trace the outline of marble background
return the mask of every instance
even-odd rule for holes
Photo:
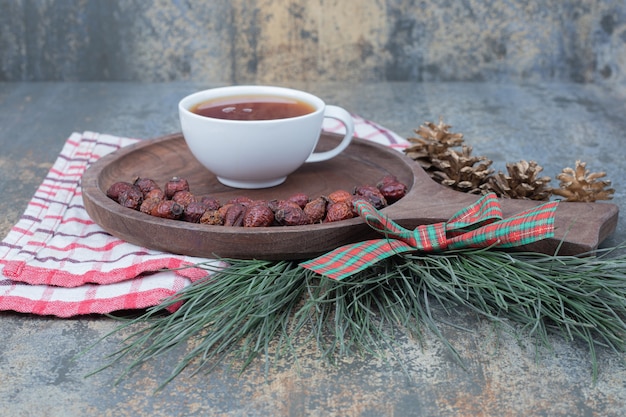
[[[553,81],[606,84],[626,89],[626,0],[439,0],[435,1],[403,0],[214,0],[210,1],[162,0],[0,0],[0,81],[65,80],[102,80],[159,82],[184,80],[221,83],[283,83],[307,81],[455,81],[530,82]]]

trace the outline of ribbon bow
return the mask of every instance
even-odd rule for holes
[[[369,240],[340,247],[322,256],[301,264],[301,266],[333,279],[340,280],[367,268],[377,262],[395,254],[410,251],[434,252],[449,249],[496,247],[507,248],[524,245],[553,236],[554,226],[554,215],[558,202],[549,202],[519,213],[502,221],[502,211],[495,193],[489,193],[471,205],[459,211],[446,222],[418,226],[414,231],[403,228],[382,214],[369,203],[361,199],[354,203],[355,209],[368,225],[385,236],[385,238]]]

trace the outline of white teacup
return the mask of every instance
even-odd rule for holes
[[[300,90],[269,86],[231,86],[204,90],[187,96],[179,102],[179,114],[183,135],[193,155],[225,185],[237,188],[264,188],[279,185],[293,172],[304,163],[324,161],[340,154],[351,142],[354,130],[353,121],[349,113],[342,108],[325,104],[320,98]],[[288,106],[305,114],[290,116],[285,113],[271,115],[269,120],[233,120],[228,118],[254,113],[260,118],[264,110],[271,109],[273,105],[243,105],[225,103],[232,99],[239,100],[244,97],[250,101],[288,101]],[[345,135],[337,147],[325,152],[313,152],[320,137],[323,121],[326,117],[336,119],[345,125]],[[215,107],[211,116],[200,115],[204,108]],[[216,108],[223,100],[222,107]]]

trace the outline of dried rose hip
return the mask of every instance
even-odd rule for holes
[[[177,219],[181,217],[185,209],[179,204],[172,200],[162,200],[153,210],[151,214],[154,216],[169,219]]]
[[[352,207],[352,203],[344,201],[329,204],[327,210],[325,221],[328,222],[334,222],[349,219],[355,217]]]
[[[220,226],[224,224],[224,219],[221,215],[219,211],[220,210],[206,210],[200,219],[200,223],[202,224],[213,225],[220,225]]]
[[[345,190],[338,190],[334,191],[327,196],[329,202],[331,203],[335,203],[345,201],[351,201],[352,199],[352,194]]]
[[[385,198],[378,188],[368,185],[362,186],[356,187],[355,191],[355,195],[363,198],[370,203],[377,209],[383,208],[388,204]]]
[[[276,208],[274,212],[274,216],[277,223],[287,226],[302,225],[310,223],[302,208],[295,202],[287,200],[281,200],[276,203]]]
[[[144,195],[144,199],[146,196],[146,194],[155,189],[160,189],[159,185],[153,180],[148,178],[143,178],[139,177],[134,181],[133,185],[137,186],[141,190]]]
[[[220,201],[212,197],[208,196],[201,196],[196,199],[206,207],[206,210],[215,210],[220,209],[221,205]]]
[[[242,226],[244,217],[246,211],[246,207],[242,204],[236,203],[228,205],[228,209],[225,211],[225,215],[223,216],[224,222],[224,226]]]
[[[284,202],[287,200],[270,200],[269,202],[268,200],[268,205],[273,212],[275,212],[279,209],[281,204],[285,204]]]
[[[143,194],[139,188],[135,186],[131,186],[119,194],[118,199],[119,204],[125,207],[130,208],[138,211],[143,201]]]
[[[160,203],[163,199],[156,197],[152,197],[150,198],[145,198],[142,203],[140,207],[140,211],[147,214],[152,215],[152,213]]]
[[[398,181],[396,177],[391,176],[387,176],[382,179],[377,185],[377,187],[386,200],[390,203],[397,201],[406,195],[407,191],[407,186],[404,184]]]
[[[207,210],[206,206],[201,202],[195,201],[191,201],[188,205],[184,207],[184,212],[182,216],[182,220],[192,223],[199,223],[201,218]]]
[[[222,205],[220,201],[210,196],[195,196],[190,192],[188,182],[185,178],[173,177],[162,190],[153,179],[137,177],[132,183],[124,182],[117,182],[110,186],[106,193],[108,197],[127,207],[138,210],[151,215],[169,219],[181,219],[185,221],[203,224],[254,227],[265,227],[275,225],[301,225],[344,220],[357,216],[354,203],[358,199],[365,199],[378,209],[403,197],[407,191],[407,187],[391,174],[382,178],[375,187],[368,185],[355,186],[354,195],[343,189],[335,190],[326,197],[322,196],[311,200],[306,193],[296,193],[284,200],[254,200],[246,196],[239,196]]]
[[[323,197],[319,197],[306,204],[303,210],[308,219],[310,223],[318,223],[322,221],[326,215],[327,199]]]
[[[284,207],[292,207],[299,206],[298,204],[292,201],[288,200],[271,200],[266,204],[275,212]]]
[[[153,189],[144,194],[144,200],[155,198],[160,200],[164,200],[165,199],[165,195],[163,191],[162,190],[157,188],[158,189]]]
[[[234,204],[235,203],[227,203],[223,205],[216,211],[218,211],[220,216],[223,218],[225,217],[226,213]]]
[[[392,175],[387,175],[383,177],[378,181],[377,186],[378,187],[383,184],[389,183],[393,183],[398,182],[398,180],[396,176]]]
[[[164,191],[167,199],[171,199],[177,191],[188,191],[190,190],[188,182],[185,178],[174,177],[168,181],[165,185]]]
[[[177,192],[172,196],[172,200],[185,207],[191,203],[196,201],[196,197],[189,191],[182,190]]]
[[[309,201],[310,200],[308,196],[304,193],[298,193],[291,196],[286,200],[291,201],[292,201],[299,205],[303,209]]]
[[[127,182],[116,182],[109,187],[106,192],[106,195],[117,202],[119,202],[119,196],[122,192],[127,190],[133,186],[133,185]]]
[[[253,204],[247,208],[243,221],[243,227],[267,227],[272,225],[274,221],[274,213],[267,204]]]

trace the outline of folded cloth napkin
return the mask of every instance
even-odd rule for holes
[[[107,154],[140,140],[90,132],[72,134],[66,142],[60,154],[19,220],[0,244],[0,311],[8,311],[65,317],[87,314],[103,314],[120,310],[147,308],[158,304],[194,281],[208,275],[207,269],[193,267],[199,263],[210,263],[218,269],[223,265],[216,260],[170,254],[137,246],[111,236],[91,220],[84,207],[81,194],[80,178],[90,164]],[[355,124],[355,136],[400,149],[406,147],[407,141],[388,129],[357,116],[353,116]],[[324,125],[324,131],[341,132],[343,125],[329,118]]]

